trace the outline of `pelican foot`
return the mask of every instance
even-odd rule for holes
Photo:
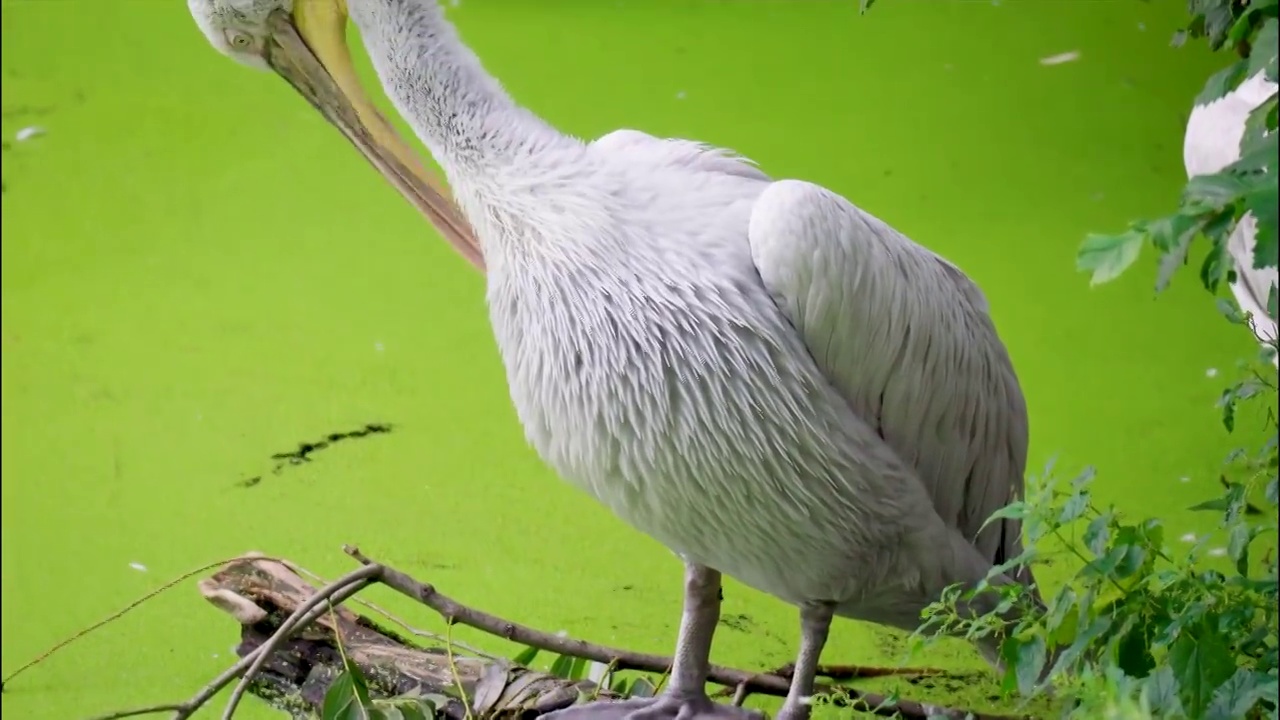
[[[544,720],[766,720],[764,712],[712,702],[705,694],[690,695],[664,694],[653,698],[638,698],[620,701],[600,701],[573,706],[542,716]]]

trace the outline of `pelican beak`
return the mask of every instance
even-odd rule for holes
[[[444,184],[427,172],[412,149],[378,111],[358,80],[346,41],[346,0],[304,0],[296,3],[293,16],[279,10],[268,18],[269,36],[264,51],[268,65],[325,116],[405,198],[409,200],[465,258],[479,269],[484,270],[483,258],[473,231],[452,200]]]

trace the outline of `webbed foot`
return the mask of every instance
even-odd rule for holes
[[[600,701],[574,706],[542,716],[547,720],[765,720],[765,714],[759,711],[716,703],[704,694],[665,693],[654,698],[636,698],[620,701]]]

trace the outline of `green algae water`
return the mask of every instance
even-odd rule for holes
[[[332,577],[349,569],[342,542],[410,572],[464,602],[543,629],[652,652],[670,652],[679,616],[680,576],[676,557],[556,479],[524,445],[486,322],[481,280],[329,126],[279,79],[238,66],[207,47],[180,1],[3,0],[3,424],[3,672],[189,568],[256,548]],[[1104,499],[1167,519],[1173,532],[1203,530],[1210,521],[1185,510],[1216,490],[1217,460],[1231,445],[1212,406],[1235,359],[1253,351],[1246,333],[1220,320],[1190,271],[1155,300],[1150,263],[1099,290],[1072,269],[1081,238],[1172,207],[1183,181],[1180,138],[1192,97],[1221,60],[1167,43],[1185,12],[1175,0],[948,2],[885,0],[859,18],[854,0],[804,3],[466,0],[450,12],[480,56],[517,98],[567,132],[594,138],[621,126],[733,147],[777,177],[802,177],[834,189],[960,265],[984,287],[1032,407],[1031,472],[1054,456],[1066,471],[1095,463]],[[7,685],[2,704],[6,717],[63,720],[186,697],[229,663],[238,629],[198,596],[191,580]],[[730,581],[714,660],[755,669],[793,659],[794,610]],[[901,658],[902,638],[841,620],[823,657],[829,662],[884,664]],[[995,687],[965,680],[920,699],[986,705]],[[954,669],[979,666],[965,646],[947,642],[923,663]],[[370,598],[430,629],[441,623],[381,589]],[[293,457],[271,457],[372,424],[392,426]],[[515,649],[461,630],[458,636],[497,651]],[[254,700],[242,717],[275,717]]]

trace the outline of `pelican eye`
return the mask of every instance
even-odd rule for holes
[[[245,33],[237,31],[231,31],[227,36],[228,43],[233,49],[240,50],[248,49],[253,44],[253,40],[251,36]]]

